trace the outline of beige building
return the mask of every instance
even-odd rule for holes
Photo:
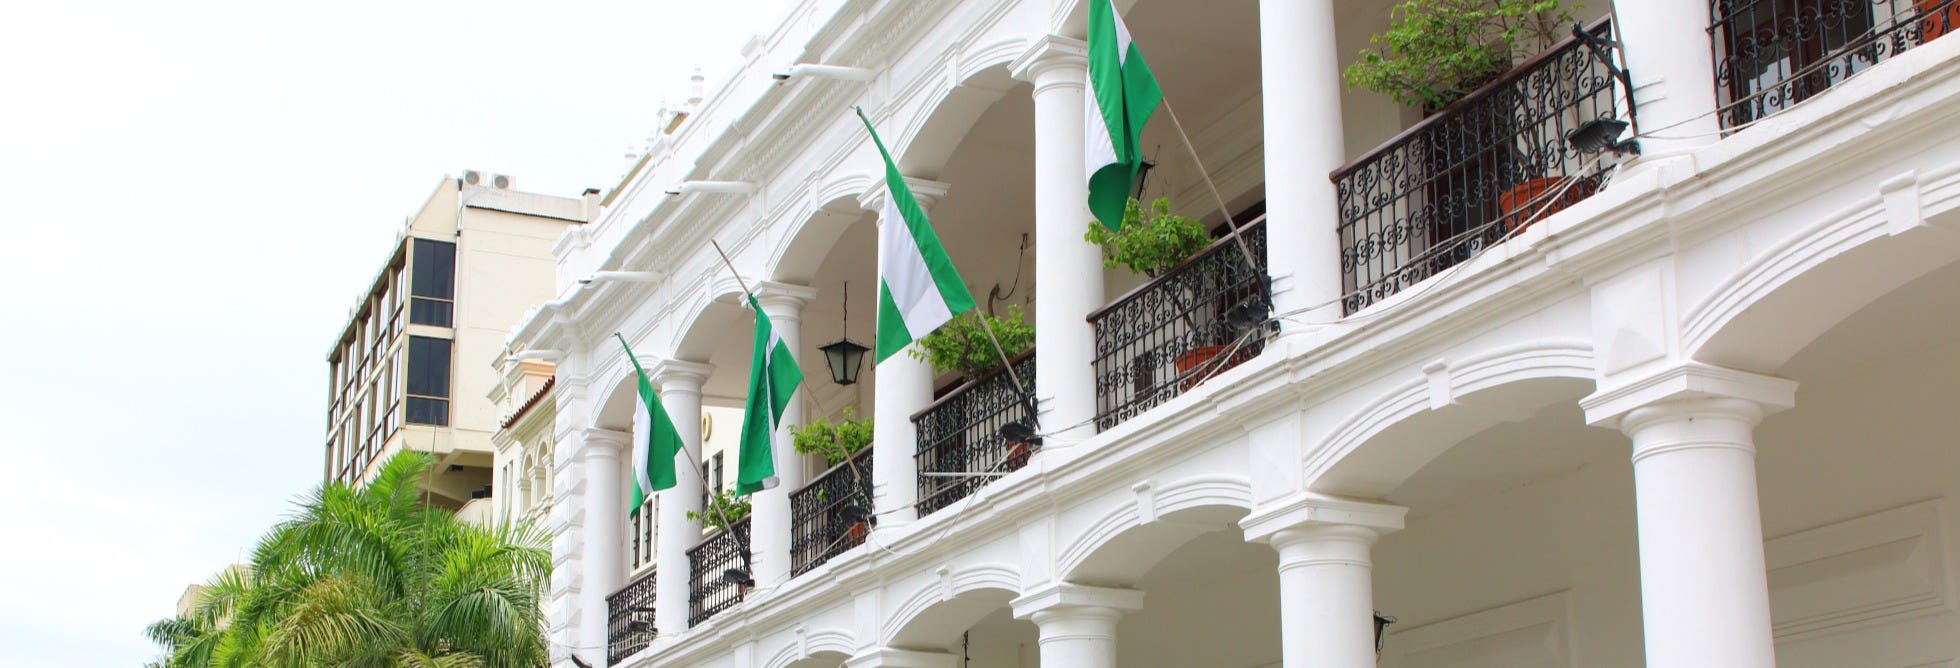
[[[491,436],[499,429],[499,408],[487,396],[500,382],[492,363],[502,350],[503,334],[530,305],[550,299],[555,272],[550,247],[566,228],[584,223],[597,208],[596,190],[578,199],[512,191],[509,177],[466,171],[462,178],[442,178],[419,211],[409,218],[387,259],[356,303],[328,356],[330,386],[324,479],[354,483],[368,479],[390,455],[404,448],[434,452],[439,458],[432,501],[453,509],[492,494],[493,449]]]

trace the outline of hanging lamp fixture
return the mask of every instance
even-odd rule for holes
[[[840,385],[851,385],[857,382],[861,369],[863,355],[869,348],[848,338],[848,281],[845,281],[842,299],[843,325],[843,334],[838,340],[818,347],[823,353],[833,381]]]

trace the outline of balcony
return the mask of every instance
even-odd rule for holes
[[[1012,360],[1013,368],[1024,388],[1017,388],[1012,375],[999,368],[959,386],[911,417],[917,429],[918,515],[924,516],[953,504],[999,477],[1025,466],[1038,443],[1032,438],[1034,401],[1035,353],[1031,349]],[[1001,432],[1011,423],[1028,427],[1026,440],[1011,441]]]
[[[1098,431],[1105,430],[1177,396],[1212,377],[1258,355],[1274,325],[1268,321],[1270,296],[1265,264],[1267,237],[1263,216],[1245,225],[1241,232],[1253,262],[1232,238],[1220,239],[1175,268],[1089,315],[1094,331],[1096,355],[1092,365],[1096,381]]]
[[[1581,41],[1570,36],[1445,109],[1422,120],[1393,139],[1331,174],[1337,189],[1344,313],[1351,314],[1457,265],[1537,221],[1601,190],[1620,159],[1615,153],[1587,154],[1568,145],[1567,134],[1593,120],[1630,120],[1615,72]],[[1604,41],[1614,39],[1611,22],[1600,20],[1586,30]]]
[[[750,539],[751,518],[745,516],[732,522],[728,529],[710,535],[686,552],[690,566],[689,626],[697,626],[717,613],[742,602],[748,588],[753,586]]]
[[[791,552],[792,556],[792,576],[803,574],[823,564],[833,557],[863,543],[875,519],[872,515],[872,447],[867,447],[853,455],[847,462],[833,467],[790,495],[792,510]]]
[[[650,644],[656,633],[654,600],[656,589],[656,573],[650,570],[642,576],[607,597],[608,619],[607,665],[621,665],[622,660],[645,648]]]
[[[1885,60],[1960,28],[1960,3],[1955,0],[1714,0],[1710,7],[1714,22],[1709,28],[1721,122],[1725,130],[1738,129],[1789,108]]]

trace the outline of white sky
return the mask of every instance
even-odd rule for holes
[[[611,188],[626,168],[623,152],[649,135],[659,102],[685,100],[689,68],[704,65],[710,89],[737,64],[742,41],[778,20],[786,0],[479,2],[12,2],[0,7],[0,537],[0,664],[12,666],[136,666],[156,653],[139,632],[147,622],[171,614],[183,588],[235,560],[321,476],[328,351],[354,299],[385,259],[394,233],[444,175],[475,169],[513,175],[518,189],[573,197],[586,187]]]

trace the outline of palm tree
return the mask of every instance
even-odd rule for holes
[[[232,569],[214,576],[187,616],[154,622],[145,632],[166,651],[159,668],[209,668],[345,666],[352,668],[531,668],[544,665],[547,655],[540,604],[551,562],[545,536],[525,524],[484,527],[459,522],[449,511],[427,505],[422,488],[435,460],[425,453],[403,452],[386,463],[373,481],[361,489],[331,482],[307,497],[294,517],[278,525],[257,544],[248,569]]]

